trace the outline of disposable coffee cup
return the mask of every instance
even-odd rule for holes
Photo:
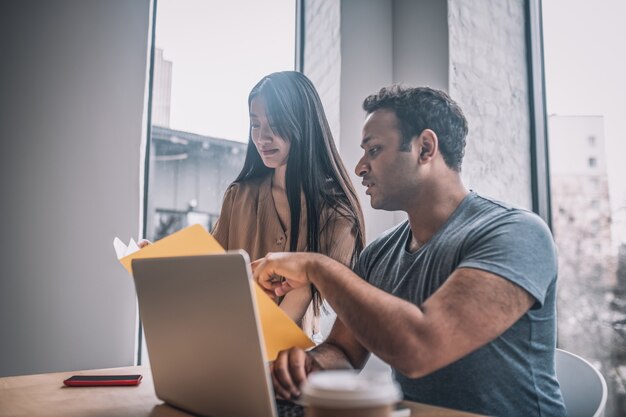
[[[393,405],[401,399],[401,392],[398,385],[392,378],[389,373],[375,373],[361,376],[357,371],[341,370],[334,371],[322,371],[311,373],[302,388],[302,402],[306,405],[304,417],[391,417]]]

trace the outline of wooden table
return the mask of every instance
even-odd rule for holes
[[[0,378],[0,417],[79,417],[116,417],[121,416],[148,417],[190,417],[190,415],[166,405],[156,397],[149,367],[140,366],[104,369],[85,371],[67,372],[11,377]],[[143,374],[143,380],[138,387],[65,387],[62,381],[72,375],[81,374],[111,375],[116,374]],[[411,417],[468,417],[477,415],[411,402],[403,402],[412,410]]]

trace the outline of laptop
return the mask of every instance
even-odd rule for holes
[[[155,389],[157,397],[170,405],[195,414],[214,417],[247,416],[270,417],[303,415],[302,408],[292,403],[281,403],[282,412],[278,414],[268,366],[265,360],[265,346],[257,308],[248,256],[243,250],[226,253],[196,256],[135,259],[132,264],[141,320],[143,324]]]

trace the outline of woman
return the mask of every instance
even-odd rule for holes
[[[226,191],[220,217],[213,231],[214,236],[225,249],[245,249],[253,261],[265,256],[268,252],[287,251],[307,251],[323,253],[353,268],[364,243],[363,215],[356,194],[336,149],[320,99],[311,81],[299,72],[287,71],[270,74],[259,81],[249,94],[250,131],[247,153],[242,171]],[[292,291],[279,301],[280,307],[316,341],[320,341],[319,330],[319,316],[322,299],[316,289],[312,287]]]

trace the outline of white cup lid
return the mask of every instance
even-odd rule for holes
[[[302,402],[309,406],[318,406],[334,408],[357,408],[393,404],[401,399],[401,392],[398,385],[393,379],[389,373],[378,373],[363,375],[351,370],[316,371],[310,375],[302,388]]]

